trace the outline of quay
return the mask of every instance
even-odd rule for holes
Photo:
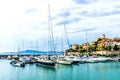
[[[21,56],[32,56],[30,55],[35,56],[40,56],[42,54],[0,54],[0,58],[7,58],[9,56],[16,56],[14,55]]]
[[[81,56],[88,54],[88,55],[92,55],[105,56],[111,56],[109,57],[115,56],[119,56],[120,55],[120,51],[95,51],[86,53],[86,52],[83,53],[70,51],[65,53],[67,54],[65,55],[83,55]]]
[[[7,58],[9,56],[37,56],[46,55],[48,54],[0,54],[0,59],[3,58]],[[55,55],[57,54],[49,54],[49,56]],[[58,54],[56,55],[60,55],[62,54]]]

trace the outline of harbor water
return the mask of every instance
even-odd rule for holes
[[[82,64],[66,65],[56,65],[56,67],[54,68],[48,67],[38,66],[35,64],[26,64],[25,67],[16,67],[12,65],[9,62],[11,61],[4,59],[0,59],[0,80],[120,80],[120,62],[116,62],[100,63],[86,63]]]

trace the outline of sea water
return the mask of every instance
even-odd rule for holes
[[[26,64],[25,67],[17,67],[13,66],[9,63],[10,61],[11,60],[0,59],[0,80],[120,80],[120,62],[116,62],[100,63],[88,63],[82,64],[66,65],[56,65],[56,67],[54,68],[48,67],[38,66],[35,64]]]

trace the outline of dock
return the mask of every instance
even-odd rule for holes
[[[0,58],[7,58],[9,56],[16,56],[14,55],[21,56],[32,56],[30,55],[35,56],[40,56],[42,54],[0,54]]]

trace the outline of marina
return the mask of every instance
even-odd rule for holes
[[[38,66],[35,64],[26,64],[25,67],[17,67],[10,65],[10,60],[2,59],[0,59],[0,67],[1,65],[0,71],[1,75],[0,76],[0,80],[102,80],[100,79],[105,80],[119,80],[120,78],[119,74],[120,72],[120,62],[116,62],[100,63],[89,63],[81,64],[65,65],[58,64],[54,67],[56,68],[47,67],[43,66]]]
[[[0,80],[120,80],[120,26],[119,28],[120,22],[120,0],[18,0],[20,1],[12,0],[0,0],[0,11],[1,9],[0,18]]]

